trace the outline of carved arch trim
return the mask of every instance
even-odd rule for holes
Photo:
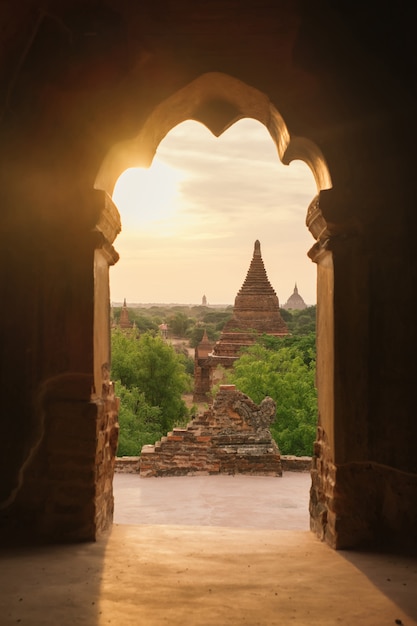
[[[276,146],[279,158],[283,164],[288,165],[294,160],[302,160],[308,165],[314,176],[318,191],[331,188],[332,184],[329,170],[322,152],[314,142],[304,137],[291,136],[284,120],[274,105],[264,93],[229,75],[218,72],[209,72],[200,76],[159,104],[148,117],[142,127],[134,138],[114,145],[105,158],[98,173],[94,187],[105,191],[111,196],[118,178],[127,169],[133,167],[150,167],[158,146],[165,136],[177,125],[187,120],[194,120],[203,124],[217,137],[239,120],[245,118],[253,118],[264,124]]]

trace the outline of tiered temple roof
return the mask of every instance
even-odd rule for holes
[[[238,357],[241,349],[254,343],[260,334],[265,334],[282,337],[288,334],[288,329],[280,313],[278,297],[269,280],[265,269],[261,253],[260,241],[255,240],[254,249],[252,260],[244,282],[235,299],[233,315],[224,327],[219,341],[215,344],[211,358],[225,366],[231,365]]]

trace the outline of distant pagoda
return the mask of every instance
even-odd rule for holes
[[[124,301],[120,314],[119,326],[123,329],[132,328],[133,324],[130,320],[126,302],[126,298],[125,297]]]
[[[302,310],[308,307],[305,302],[298,292],[297,284],[295,284],[294,290],[292,295],[288,299],[286,303],[281,307],[286,310]]]
[[[260,242],[256,239],[252,260],[244,282],[235,299],[233,315],[225,325],[219,339],[216,343],[211,355],[212,367],[220,364],[225,367],[230,367],[239,356],[242,349],[255,343],[259,335],[265,334],[280,337],[286,336],[290,332],[281,316],[278,297],[269,280],[262,259]]]

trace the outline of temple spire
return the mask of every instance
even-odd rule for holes
[[[194,400],[199,400],[207,398],[212,384],[216,377],[214,373],[219,365],[225,368],[230,368],[239,357],[242,350],[254,344],[260,335],[265,334],[276,337],[282,337],[288,335],[288,329],[280,313],[278,297],[268,279],[262,259],[260,241],[256,240],[254,246],[252,259],[244,282],[236,297],[232,316],[224,326],[219,339],[212,348],[206,339],[206,333],[203,334],[203,339],[197,347],[195,352],[194,385]]]
[[[260,241],[256,239],[254,246],[253,256],[244,282],[236,297],[237,300],[240,296],[256,295],[261,293],[264,295],[268,294],[276,297],[276,293],[269,281],[264,265],[261,253],[261,248]]]
[[[307,308],[306,304],[301,296],[298,291],[297,283],[295,283],[294,291],[282,308],[288,310],[301,310]]]
[[[232,318],[226,323],[221,336],[215,347],[215,351],[220,349],[226,333],[230,331],[236,332],[237,328],[243,333],[251,331],[281,336],[288,334],[288,330],[285,323],[280,314],[278,297],[268,278],[264,265],[261,253],[261,246],[259,240],[255,240],[253,256],[243,285],[236,296]]]
[[[119,324],[121,328],[130,328],[134,325],[130,322],[126,301],[126,298],[124,298],[124,302],[120,313],[120,317]]]

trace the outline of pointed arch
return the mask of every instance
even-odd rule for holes
[[[276,108],[264,93],[229,75],[218,72],[209,72],[202,75],[172,95],[157,106],[149,116],[136,136],[132,139],[118,143],[107,154],[98,173],[95,183],[95,188],[104,190],[111,196],[118,178],[127,169],[133,167],[149,167],[159,144],[172,128],[187,120],[193,120],[202,123],[217,137],[239,120],[245,118],[253,118],[264,124],[276,146],[279,158],[286,166],[294,160],[302,160],[308,165],[314,176],[318,191],[331,188],[331,178],[325,159],[318,146],[307,138],[291,136],[284,120]]]

